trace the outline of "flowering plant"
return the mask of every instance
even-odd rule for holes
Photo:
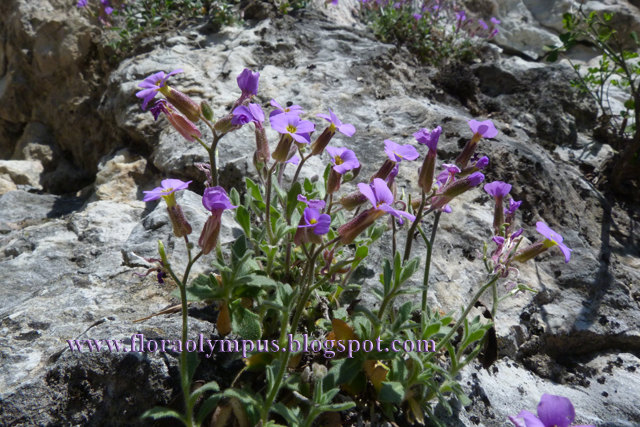
[[[422,60],[436,65],[449,61],[454,61],[475,56],[477,40],[492,39],[498,32],[499,19],[492,17],[487,21],[469,17],[459,3],[445,0],[424,0],[417,2],[405,0],[361,0],[361,11],[365,20],[369,22],[376,36],[385,42],[392,42],[405,45]]]
[[[417,130],[414,137],[427,148],[416,186],[421,195],[412,197],[399,192],[395,180],[401,169],[408,172],[422,154],[410,143],[402,144],[386,139],[381,147],[388,157],[372,176],[351,185],[358,178],[362,160],[355,151],[329,144],[338,138],[355,136],[356,128],[338,118],[339,110],[320,115],[325,128],[317,133],[317,124],[303,118],[301,106],[283,107],[272,99],[268,123],[280,135],[273,151],[265,132],[266,116],[260,105],[251,102],[259,89],[259,73],[245,70],[236,79],[241,93],[230,111],[214,122],[212,109],[205,101],[199,104],[167,83],[172,73],[159,72],[142,81],[138,96],[157,118],[160,110],[172,126],[188,141],[201,144],[209,156],[204,182],[203,208],[210,212],[195,246],[190,240],[193,230],[174,195],[190,184],[176,179],[163,180],[160,187],[145,192],[145,201],[165,200],[175,236],[184,239],[189,259],[180,278],[161,241],[158,280],[173,280],[181,296],[183,341],[187,341],[188,301],[214,302],[217,312],[216,329],[220,336],[230,335],[241,340],[266,340],[279,349],[286,349],[286,340],[298,339],[302,333],[323,338],[337,346],[324,349],[325,359],[296,350],[265,353],[252,347],[243,354],[245,365],[229,388],[222,390],[215,381],[192,390],[198,361],[186,351],[179,353],[184,412],[155,407],[144,414],[150,418],[174,417],[188,426],[201,424],[211,417],[212,425],[234,417],[240,425],[273,425],[276,421],[309,426],[324,412],[342,412],[360,404],[381,409],[381,417],[390,420],[402,415],[411,423],[422,423],[437,400],[451,411],[448,401],[452,394],[465,404],[469,401],[455,377],[484,350],[489,360],[491,351],[484,347],[493,322],[467,318],[475,304],[490,289],[493,295],[492,316],[500,303],[498,283],[503,280],[514,287],[510,294],[527,288],[519,282],[518,265],[557,245],[567,262],[571,253],[560,235],[540,221],[538,229],[545,239],[525,246],[522,228],[516,230],[515,219],[520,202],[507,198],[512,186],[498,180],[484,186],[495,202],[491,254],[485,246],[486,283],[479,287],[461,314],[433,312],[427,305],[432,251],[435,247],[440,214],[455,212],[455,198],[479,187],[486,177],[479,171],[489,166],[488,158],[476,155],[481,140],[497,137],[498,132],[491,121],[469,121],[472,138],[453,164],[441,164],[443,171],[436,176],[438,147],[443,128]],[[253,127],[256,145],[253,159],[257,180],[246,178],[246,189],[226,189],[219,186],[216,153],[224,136],[245,126]],[[383,236],[391,242],[388,259],[384,260],[379,288],[372,289],[381,304],[376,308],[359,304],[358,268]],[[224,211],[232,212],[243,233],[229,246],[219,243]],[[305,164],[313,155],[322,158],[326,165],[322,180],[298,179]],[[395,340],[417,340],[432,347],[425,352],[391,353],[388,346]],[[209,256],[212,272],[189,281],[192,265]],[[354,340],[377,342],[376,351],[359,351],[350,346]],[[427,248],[424,261],[412,254],[416,238],[421,238]],[[397,302],[400,295],[421,293],[421,305]],[[422,287],[409,286],[411,277],[423,267]],[[244,373],[257,370],[265,373],[264,382]],[[429,238],[425,220],[430,214],[433,219]],[[290,167],[296,167],[291,181],[284,172]],[[450,357],[446,362],[437,356],[443,351]],[[349,343],[349,352],[339,346],[338,342]],[[346,185],[352,189],[339,196]],[[398,247],[404,236],[404,250]]]

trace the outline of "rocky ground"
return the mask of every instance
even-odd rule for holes
[[[603,182],[603,172],[615,149],[593,138],[596,108],[570,90],[571,69],[565,64],[547,65],[540,61],[540,45],[557,42],[558,16],[570,2],[476,1],[473,6],[501,18],[504,31],[476,65],[438,70],[420,65],[405,50],[377,42],[353,15],[354,3],[343,2],[334,10],[315,5],[293,16],[256,20],[212,34],[199,26],[153,40],[105,76],[94,40],[96,30],[65,0],[46,0],[33,5],[25,0],[11,0],[0,4],[0,159],[0,307],[0,425],[135,424],[140,413],[156,404],[168,404],[177,394],[177,363],[172,354],[70,353],[67,338],[127,338],[137,332],[151,338],[179,336],[179,314],[132,322],[176,303],[169,286],[135,276],[149,266],[137,256],[153,256],[160,238],[180,264],[186,256],[171,236],[163,205],[141,202],[142,191],[154,188],[162,177],[204,179],[192,163],[207,160],[202,149],[179,138],[165,122],[154,123],[151,114],[142,112],[134,95],[137,83],[152,72],[182,68],[186,71],[173,79],[175,86],[198,100],[208,100],[219,118],[237,97],[235,77],[245,66],[261,72],[258,102],[267,107],[270,99],[302,105],[311,118],[331,107],[344,122],[355,124],[356,136],[339,140],[358,154],[366,177],[383,161],[382,140],[409,143],[419,127],[444,127],[438,154],[440,161],[451,161],[469,136],[466,120],[491,117],[500,132],[494,141],[481,143],[480,151],[492,158],[486,179],[512,182],[514,199],[523,200],[519,218],[529,238],[535,238],[535,221],[543,220],[562,234],[574,253],[567,266],[560,257],[547,255],[521,269],[521,277],[540,292],[506,300],[496,318],[500,360],[488,370],[471,367],[461,377],[475,404],[458,410],[448,425],[504,425],[507,415],[534,408],[542,392],[571,398],[580,422],[608,426],[640,425],[637,397],[640,393],[640,209],[631,202],[614,196]],[[484,192],[474,191],[454,202],[453,213],[442,217],[434,263],[431,306],[446,310],[459,308],[472,295],[483,275],[476,253],[491,236],[492,202]],[[223,185],[234,186],[253,171],[249,155],[254,146],[252,131],[245,128],[226,137],[220,145]],[[196,230],[207,218],[194,185],[179,200]],[[192,308],[191,333],[215,335],[213,308]],[[203,363],[200,376],[228,384],[232,361],[221,358]],[[616,7],[630,29],[640,25],[637,3],[588,2],[591,8]],[[384,252],[372,254],[363,287],[373,286]],[[398,184],[412,191],[418,169],[402,165]],[[304,171],[309,177],[321,172],[325,166],[315,157]],[[222,241],[228,243],[238,231],[227,216]]]

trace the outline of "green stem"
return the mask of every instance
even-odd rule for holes
[[[296,307],[291,325],[289,329],[294,335],[302,313],[310,295],[322,282],[312,286],[316,260],[318,256],[326,248],[340,239],[340,237],[337,237],[323,245],[314,253],[312,248],[313,255],[308,258],[308,262],[306,274],[307,275],[306,286]],[[262,413],[262,423],[266,424],[271,407],[278,393],[288,364],[291,356],[291,352],[287,351],[283,355],[283,359],[279,368],[274,384],[266,398]],[[286,330],[286,320],[283,324],[283,330]]]
[[[427,296],[429,284],[430,268],[432,253],[433,246],[435,239],[440,217],[441,215],[441,211],[437,211],[434,216],[434,220],[431,237],[427,246],[427,251],[425,263],[425,267],[423,281],[423,287],[421,304],[421,308],[423,312],[426,310],[427,300]]]
[[[302,167],[309,157],[311,157],[311,154],[309,154],[309,156],[304,157],[301,151],[299,151],[301,158],[295,173],[292,180],[292,183],[295,183],[297,180]]]
[[[409,230],[407,234],[404,255],[403,262],[407,262],[409,258],[414,234],[417,227],[421,220],[426,200],[426,195],[424,191],[422,191],[422,196],[420,205],[417,212],[416,217]]]
[[[270,219],[271,196],[272,178],[273,173],[274,169],[278,163],[276,162],[269,170],[268,172],[266,188],[266,202],[265,221],[269,238],[269,243],[273,245],[273,233],[271,228]]]
[[[484,285],[483,285],[473,297],[471,301],[463,312],[454,326],[450,330],[444,338],[439,341],[435,348],[434,352],[428,354],[425,359],[425,362],[429,361],[443,346],[447,344],[453,335],[458,329],[462,324],[473,307],[474,305],[487,289],[493,285],[499,279],[499,275],[495,275]]]

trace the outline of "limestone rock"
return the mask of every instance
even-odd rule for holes
[[[41,189],[42,187],[40,183],[41,177],[40,176],[44,169],[42,165],[39,161],[25,160],[0,160],[0,174],[7,174],[15,184],[28,186],[37,189]]]
[[[124,203],[138,199],[138,189],[136,183],[136,177],[140,177],[144,174],[147,163],[147,160],[137,155],[133,155],[128,149],[123,149],[110,156],[103,158],[98,166],[99,170],[96,176],[95,184],[96,188],[96,197],[101,200],[110,200],[116,202],[124,202]]]

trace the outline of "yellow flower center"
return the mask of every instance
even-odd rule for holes
[[[550,248],[558,244],[556,241],[546,238],[545,239],[543,242],[543,246],[547,248]]]
[[[393,153],[398,157],[401,159],[403,158],[403,156],[394,151]]]
[[[335,156],[334,160],[336,165],[340,165],[344,163],[343,158],[342,160],[340,156]]]
[[[292,133],[296,133],[297,128],[296,127],[292,125],[288,125],[286,129],[288,132]]]
[[[317,222],[317,220],[316,219],[312,219],[308,222],[310,222],[310,224],[316,224]]]

